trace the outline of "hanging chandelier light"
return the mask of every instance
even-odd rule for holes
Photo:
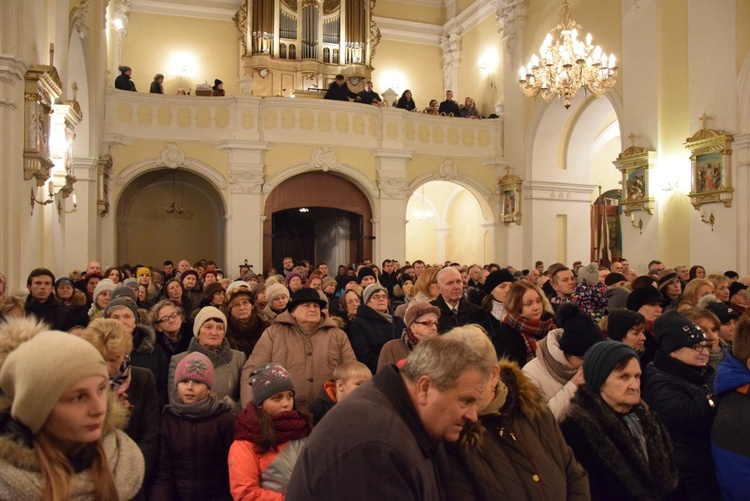
[[[597,97],[610,89],[616,83],[617,71],[614,54],[604,54],[599,46],[592,46],[592,35],[588,33],[585,40],[578,40],[578,29],[582,27],[570,18],[568,0],[563,0],[560,12],[560,23],[552,31],[560,31],[558,39],[553,41],[552,34],[548,33],[540,49],[540,56],[533,54],[527,66],[521,66],[519,73],[519,86],[527,97],[535,97],[539,95],[547,102],[557,95],[566,108],[570,107],[572,100],[579,89],[583,88],[585,93],[589,92]]]
[[[428,220],[432,219],[434,215],[432,211],[425,209],[425,205],[424,202],[425,198],[424,191],[424,185],[422,185],[421,202],[422,208],[414,211],[414,215],[417,220]]]

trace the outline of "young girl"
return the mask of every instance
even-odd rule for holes
[[[226,458],[232,441],[234,416],[231,412],[231,400],[219,401],[211,390],[214,380],[214,366],[207,356],[198,352],[192,352],[180,361],[175,371],[175,389],[170,396],[170,405],[165,410],[161,423],[160,446],[157,473],[151,488],[150,499],[156,500],[179,499],[195,499],[226,500],[231,499]]]
[[[281,365],[272,363],[256,367],[251,374],[250,383],[253,389],[253,400],[239,415],[234,426],[235,436],[228,455],[230,487],[234,500],[283,500],[285,491],[304,438],[308,436],[311,430],[308,419],[296,409],[294,401],[294,388],[291,376]]]

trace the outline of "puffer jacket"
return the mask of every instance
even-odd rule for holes
[[[453,500],[495,500],[500,499],[527,500],[590,500],[587,472],[577,461],[562,435],[539,389],[514,362],[503,361],[499,364],[501,380],[508,390],[507,398],[499,395],[489,407],[480,413],[479,422],[463,431],[459,442],[445,444],[449,459],[447,468],[442,475],[446,485],[446,498]]]
[[[276,322],[263,333],[254,350],[242,369],[241,388],[241,399],[243,409],[252,399],[252,389],[249,383],[249,377],[254,367],[268,363],[279,363],[288,371],[292,378],[295,388],[295,401],[297,406],[304,409],[315,399],[326,381],[333,379],[333,371],[340,364],[356,360],[354,353],[346,335],[331,318],[324,315],[318,325],[309,333],[303,330],[296,322],[289,311],[276,316]]]
[[[212,415],[200,418],[180,417],[174,414],[169,407],[165,408],[161,423],[159,457],[156,469],[157,473],[152,485],[149,499],[156,501],[167,500],[230,500],[227,457],[233,438],[234,415],[230,411],[232,407],[231,403],[224,401]]]
[[[378,367],[378,358],[383,346],[388,342],[395,339],[399,339],[406,326],[402,318],[394,316],[391,321],[367,305],[359,305],[356,317],[353,319],[349,333],[351,344],[358,361],[364,363],[374,375]]]

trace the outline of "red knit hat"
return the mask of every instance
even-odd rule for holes
[[[197,352],[192,352],[180,361],[176,369],[174,379],[175,385],[184,381],[191,380],[206,384],[211,390],[214,380],[214,367],[210,359],[204,354]]]

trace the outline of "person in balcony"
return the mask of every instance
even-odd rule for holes
[[[132,70],[131,67],[124,65],[118,67],[120,74],[115,80],[115,88],[121,90],[137,92],[136,87],[134,83],[131,79]]]
[[[324,99],[344,101],[348,102],[350,98],[360,101],[361,99],[358,95],[354,93],[348,88],[343,75],[337,75],[334,82],[330,83]]]
[[[212,88],[212,96],[225,96],[225,91],[223,87],[223,83],[220,79],[215,79],[214,84]]]
[[[151,84],[150,89],[150,93],[164,94],[164,86],[163,88],[164,76],[161,74],[156,74]]]
[[[359,99],[357,101],[365,104],[377,106],[381,106],[383,104],[381,99],[378,93],[373,91],[373,84],[370,80],[366,81],[364,87],[366,89],[358,93]]]
[[[444,114],[450,116],[459,116],[459,107],[457,103],[453,99],[453,92],[450,90],[446,90],[446,100],[440,103],[438,114]]]
[[[464,118],[470,118],[477,119],[481,118],[476,108],[476,104],[474,100],[470,97],[466,97],[464,106],[460,107],[460,116]]]
[[[410,90],[407,89],[398,100],[396,104],[396,108],[404,109],[408,111],[413,111],[416,107],[416,105],[412,98],[412,94]]]
[[[437,100],[434,99],[429,102],[429,106],[424,108],[424,113],[428,114],[437,115],[439,112],[439,106]]]

